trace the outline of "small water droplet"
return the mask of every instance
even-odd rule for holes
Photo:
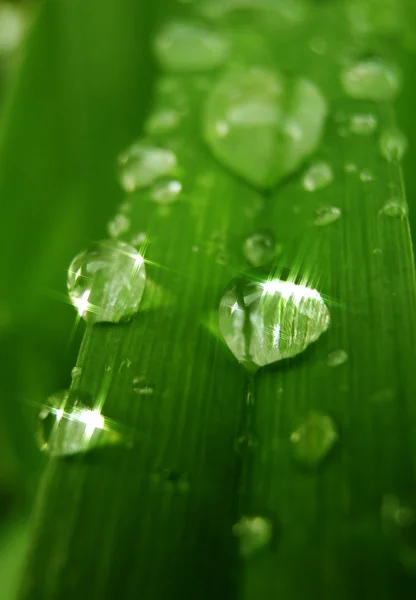
[[[320,207],[316,212],[316,216],[315,217],[314,224],[318,226],[325,226],[331,224],[336,221],[341,217],[341,211],[338,207],[330,206]]]
[[[353,134],[360,135],[368,135],[372,134],[376,130],[378,122],[376,116],[370,113],[365,113],[363,114],[355,114],[350,117],[349,126],[350,130]]]
[[[225,72],[211,89],[206,103],[204,117],[204,132],[205,140],[215,156],[228,167],[254,185],[267,188],[272,186],[297,169],[309,154],[315,150],[320,140],[327,113],[327,101],[315,84],[305,79],[298,79],[291,81],[279,73],[262,68],[253,67],[249,69],[233,68]]]
[[[80,316],[90,323],[102,321],[113,322],[118,322],[130,317],[137,312],[144,290],[146,277],[145,272],[144,260],[134,247],[119,241],[111,240],[92,243],[87,249],[76,256],[69,267],[67,285],[69,295],[71,302],[76,308]]]
[[[300,463],[306,466],[315,467],[326,457],[338,439],[338,434],[332,418],[325,414],[317,411],[311,411],[306,418],[305,422],[300,425],[297,429],[293,431],[290,437],[294,457]]]
[[[322,162],[317,162],[310,166],[304,174],[302,180],[305,190],[310,191],[316,191],[324,188],[330,184],[333,180],[333,173],[332,169],[330,165],[326,163],[321,161]]]
[[[357,165],[353,163],[346,163],[344,167],[345,172],[349,173],[353,173],[357,171]]]
[[[327,362],[328,366],[333,367],[341,365],[345,363],[348,359],[348,355],[346,351],[341,349],[337,350],[335,350],[329,353],[328,356]]]
[[[252,516],[243,516],[232,528],[233,535],[239,538],[239,551],[241,556],[245,558],[249,558],[265,548],[271,543],[273,536],[273,526],[271,520],[259,515],[254,515]]]
[[[77,366],[73,368],[71,372],[72,379],[76,379],[80,377],[82,373],[82,367],[79,367]]]
[[[258,270],[240,275],[231,281],[221,301],[219,309],[219,326],[224,339],[236,358],[251,370],[287,358],[292,357],[304,351],[308,345],[317,340],[330,324],[329,312],[319,292],[307,286],[274,277],[266,277],[262,269],[260,279]]]
[[[379,214],[385,216],[399,218],[404,219],[407,215],[407,207],[405,203],[398,198],[392,198],[380,209]]]
[[[207,70],[219,67],[228,57],[228,43],[225,37],[219,32],[202,23],[179,21],[171,21],[160,30],[155,40],[154,49],[158,60],[162,67],[168,70],[176,72],[191,72]]]
[[[146,396],[150,396],[154,394],[154,387],[145,377],[141,376],[136,376],[133,380],[132,384],[134,392],[139,395]]]
[[[401,79],[397,68],[393,65],[387,63],[379,59],[369,58],[346,67],[341,74],[341,80],[344,90],[348,96],[357,99],[365,99],[372,100],[377,102],[382,101],[392,100],[398,95],[401,85]]]
[[[176,156],[173,151],[169,149],[156,147],[144,142],[136,142],[125,152],[119,157],[120,177],[120,182],[123,188],[127,192],[132,192],[137,189],[149,186],[161,177],[171,175],[177,167],[177,161]]]
[[[383,132],[380,138],[380,148],[382,156],[388,161],[394,163],[398,163],[402,160],[408,146],[407,138],[403,132],[396,128],[392,128]]]
[[[321,55],[325,54],[327,52],[327,48],[328,44],[324,38],[315,37],[310,40],[309,45],[310,50],[316,54]]]
[[[373,173],[367,169],[363,169],[360,173],[359,177],[362,182],[367,183],[374,181],[375,178],[374,177]]]
[[[382,254],[382,250],[380,248],[377,248],[373,249],[373,254],[377,256],[381,256]]]
[[[111,428],[99,410],[91,409],[80,402],[79,397],[68,391],[62,391],[48,398],[47,405],[39,412],[39,443],[41,450],[58,457],[73,455],[99,447],[121,442],[121,436]]]
[[[173,203],[177,201],[182,189],[182,185],[180,181],[168,179],[162,179],[164,180],[157,181],[152,187],[150,194],[153,201],[159,204],[169,204]]]
[[[160,110],[152,114],[145,125],[145,130],[148,135],[162,135],[174,131],[179,125],[181,118],[180,113],[176,110],[170,108]]]
[[[272,233],[266,230],[255,232],[245,240],[243,247],[244,254],[246,258],[251,264],[252,266],[257,267],[268,264],[274,258],[275,252],[275,246],[276,246],[274,237]]]
[[[134,234],[132,238],[131,239],[131,244],[136,247],[140,248],[144,246],[148,243],[148,238],[145,232],[139,232],[135,234]]]
[[[107,229],[110,237],[115,238],[124,233],[127,232],[130,226],[130,220],[125,214],[119,213],[109,222]]]

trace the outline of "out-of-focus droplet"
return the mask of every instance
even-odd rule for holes
[[[82,372],[82,367],[75,366],[72,370],[71,373],[72,380],[77,379],[81,376]]]
[[[155,54],[161,66],[167,70],[175,72],[194,72],[212,69],[221,65],[228,58],[228,42],[221,32],[212,29],[204,23],[180,21],[171,21],[160,30],[156,37],[154,46]]]
[[[384,131],[380,137],[380,148],[382,156],[388,161],[394,163],[398,163],[402,160],[408,145],[407,138],[403,132],[396,128],[392,128]]]
[[[182,185],[180,181],[166,178],[158,181],[153,185],[150,194],[153,201],[159,204],[169,204],[173,203],[177,201],[182,190]]]
[[[145,377],[141,376],[136,376],[133,380],[132,384],[133,390],[136,394],[143,396],[152,396],[154,393],[154,387]]]
[[[401,87],[401,78],[398,69],[393,65],[387,63],[381,59],[369,58],[347,66],[341,73],[341,82],[345,92],[349,96],[356,99],[366,99],[378,102],[392,100],[398,95]]]
[[[136,142],[125,152],[118,159],[120,171],[120,182],[123,188],[127,192],[132,192],[137,189],[149,186],[161,177],[170,175],[175,171],[177,164],[176,156],[171,149],[157,147],[145,142]]]
[[[320,208],[316,211],[316,215],[314,220],[314,224],[318,226],[325,226],[331,224],[336,221],[341,217],[341,211],[338,207],[332,206],[326,206]]]
[[[290,80],[277,72],[258,67],[248,69],[236,68],[226,71],[219,79],[209,94],[205,108],[203,128],[205,140],[217,159],[252,184],[262,188],[267,188],[276,184],[287,175],[295,171],[302,163],[317,147],[320,141],[327,113],[327,101],[315,84],[305,79]]]
[[[16,50],[21,44],[26,28],[26,21],[24,13],[20,5],[7,2],[2,2],[0,5],[0,55],[6,55]]]
[[[99,410],[93,410],[80,402],[77,396],[72,394],[68,391],[64,391],[51,396],[45,406],[39,413],[39,442],[41,450],[52,456],[60,457],[74,455],[100,447],[119,443],[123,440],[120,435],[109,427]]]
[[[67,284],[70,301],[76,308],[80,316],[90,323],[102,321],[117,322],[127,319],[137,312],[144,291],[146,278],[144,260],[133,246],[114,240],[106,240],[91,244],[87,249],[76,256],[69,267]]]
[[[378,123],[377,118],[374,114],[368,113],[358,113],[351,116],[349,122],[349,126],[351,133],[358,135],[368,135],[372,134],[376,130]]]
[[[307,416],[304,422],[299,425],[292,433],[290,437],[293,454],[296,460],[304,466],[315,467],[326,457],[338,439],[338,434],[332,418],[325,414],[317,411],[311,411]]]
[[[407,207],[405,203],[401,199],[397,198],[392,198],[384,204],[384,206],[380,209],[379,214],[383,216],[393,217],[402,219],[407,217]]]
[[[301,353],[329,327],[330,321],[329,312],[319,292],[313,288],[280,279],[278,277],[259,280],[249,272],[235,278],[229,285],[220,303],[219,312],[219,326],[224,339],[236,358],[250,370],[254,370],[258,368]]]
[[[174,131],[178,126],[180,122],[181,116],[177,110],[170,108],[156,111],[149,118],[145,125],[145,130],[148,135],[162,135]]]
[[[324,188],[328,186],[333,180],[333,172],[331,166],[325,162],[321,161],[315,163],[309,167],[303,175],[302,180],[304,189],[311,192],[319,190]]]
[[[265,548],[271,543],[273,536],[273,526],[270,520],[260,515],[255,515],[251,516],[244,516],[233,526],[232,531],[235,536],[239,538],[239,551],[241,556],[245,558],[249,558]]]
[[[257,267],[265,265],[271,262],[274,257],[276,244],[273,234],[266,230],[261,230],[249,236],[245,241],[243,247],[245,257],[250,262],[252,266]]]
[[[345,363],[348,359],[348,355],[346,351],[341,349],[337,350],[334,350],[328,354],[327,362],[328,366],[334,367],[339,366]]]
[[[109,222],[107,227],[110,237],[115,238],[128,231],[130,227],[130,220],[124,213],[120,213],[115,215],[111,221]]]
[[[374,177],[373,173],[369,170],[367,169],[363,169],[360,173],[359,177],[362,182],[367,183],[374,181]]]

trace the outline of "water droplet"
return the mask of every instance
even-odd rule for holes
[[[356,172],[357,170],[357,165],[353,163],[346,163],[344,167],[345,172],[350,173]]]
[[[239,276],[231,281],[220,303],[219,312],[219,324],[221,332],[228,346],[238,360],[251,370],[287,358],[292,357],[304,351],[308,345],[317,340],[329,326],[330,318],[329,312],[320,294],[315,290],[307,286],[276,278],[264,278],[264,271],[260,280],[258,275],[250,272]]]
[[[377,248],[373,249],[373,254],[377,256],[381,256],[382,254],[382,250],[380,248]]]
[[[398,95],[401,85],[401,79],[397,68],[379,59],[369,58],[348,66],[342,71],[341,76],[342,85],[348,96],[358,99],[366,99],[378,102],[392,100]]]
[[[316,191],[324,188],[328,185],[333,181],[333,173],[332,169],[330,165],[324,162],[316,162],[308,168],[308,169],[304,174],[302,180],[305,190],[310,191]]]
[[[271,543],[273,536],[273,526],[271,521],[262,516],[256,515],[251,516],[244,516],[233,526],[232,531],[235,536],[239,538],[239,551],[241,556],[245,558],[249,558],[265,548]]]
[[[6,55],[16,50],[22,41],[26,27],[26,22],[24,13],[22,9],[19,5],[15,5],[8,2],[2,2],[0,6],[0,55]]]
[[[171,175],[176,168],[177,164],[176,156],[173,151],[169,149],[156,147],[144,142],[136,142],[124,153],[119,157],[120,177],[120,182],[123,188],[127,192],[132,192],[137,189],[149,186],[161,177]]]
[[[40,448],[52,456],[67,456],[85,452],[92,449],[121,442],[121,436],[111,428],[99,410],[93,410],[82,403],[77,396],[67,391],[62,391],[49,398],[46,406],[39,412],[39,440]]]
[[[388,161],[394,163],[398,163],[402,160],[408,146],[407,138],[403,132],[396,128],[392,128],[383,132],[380,138],[380,148],[382,156]]]
[[[273,234],[267,230],[263,230],[253,234],[245,240],[243,248],[246,259],[250,262],[252,266],[257,267],[268,264],[274,258],[275,252],[275,240]]]
[[[136,249],[129,245],[115,240],[106,240],[93,243],[87,249],[76,256],[69,267],[67,284],[69,296],[72,303],[76,308],[80,316],[90,323],[102,321],[113,322],[118,322],[132,316],[137,312],[145,287],[145,268],[143,259]]]
[[[180,122],[181,117],[178,111],[171,109],[163,109],[152,114],[145,125],[145,131],[150,135],[162,135],[171,132],[177,128]]]
[[[370,113],[364,114],[355,114],[350,117],[349,126],[351,133],[359,135],[368,135],[372,134],[376,130],[378,122],[376,116]]]
[[[125,214],[131,212],[132,208],[132,206],[131,202],[125,201],[119,207],[119,209],[120,213],[124,213]]]
[[[294,458],[305,466],[315,467],[326,457],[338,439],[338,434],[332,418],[325,414],[315,411],[311,411],[306,418],[305,422],[300,425],[296,430],[292,432],[290,437]]]
[[[73,368],[71,372],[71,376],[73,380],[77,379],[81,376],[82,372],[82,367],[79,367],[77,366]]]
[[[154,386],[142,376],[138,376],[134,378],[132,383],[133,387],[133,391],[139,395],[150,396],[154,394]]]
[[[341,349],[337,350],[335,350],[329,353],[328,356],[327,362],[328,366],[333,367],[335,367],[344,364],[348,359],[348,355],[346,351]]]
[[[228,58],[228,42],[221,33],[202,23],[178,21],[171,21],[161,29],[156,38],[154,47],[157,58],[162,67],[168,70],[176,72],[192,72],[212,69],[218,67]]]
[[[127,232],[130,226],[130,220],[125,214],[119,213],[110,221],[107,228],[108,232],[111,237],[116,238],[120,235]]]
[[[204,133],[205,139],[215,156],[228,167],[251,183],[260,187],[271,187],[298,168],[301,164],[316,148],[320,140],[327,113],[327,102],[317,87],[312,83],[303,79],[289,80],[278,73],[261,68],[241,69],[235,68],[223,74],[212,89],[207,100],[204,116]]]
[[[392,198],[380,209],[379,214],[390,217],[394,217],[404,219],[407,215],[407,207],[405,203],[398,198]]]
[[[320,207],[316,212],[316,216],[314,222],[315,225],[320,226],[325,226],[330,224],[336,221],[340,218],[341,214],[341,210],[337,207],[332,206]]]
[[[147,236],[145,232],[139,232],[135,234],[134,234],[132,238],[131,239],[131,244],[136,247],[140,248],[147,245],[149,241]]]
[[[388,494],[383,497],[380,512],[382,529],[383,533],[390,542],[392,546],[392,550],[396,553],[399,561],[408,572],[414,574],[416,571],[416,507],[414,503],[414,497],[410,503],[404,503],[396,495]]]
[[[360,173],[359,177],[362,182],[367,183],[374,181],[375,178],[374,177],[373,173],[367,169],[363,169]]]
[[[158,181],[152,186],[151,193],[151,197],[153,201],[159,204],[169,204],[173,203],[177,201],[182,189],[182,185],[180,181],[168,179],[165,179]]]

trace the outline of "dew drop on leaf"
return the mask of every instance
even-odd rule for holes
[[[171,108],[167,108],[156,111],[152,114],[145,125],[145,130],[148,135],[162,135],[174,131],[179,125],[181,117],[177,110]]]
[[[232,528],[233,535],[239,539],[239,552],[242,557],[249,558],[265,548],[271,543],[273,536],[273,526],[270,520],[260,515],[254,515],[250,516],[243,516]]]
[[[315,84],[305,79],[291,80],[275,71],[257,67],[248,69],[234,68],[226,71],[219,79],[208,96],[205,108],[203,123],[204,138],[216,158],[250,183],[261,188],[268,188],[275,185],[286,176],[295,171],[316,148],[320,141],[327,113],[327,101]]]
[[[319,292],[307,286],[277,278],[260,278],[250,273],[244,273],[231,281],[220,303],[219,312],[219,326],[225,341],[236,358],[250,370],[254,370],[258,368],[301,353],[324,332],[328,329],[330,322],[329,312]]]
[[[155,54],[161,66],[168,71],[185,73],[209,70],[219,66],[228,58],[228,41],[222,34],[203,23],[182,21],[171,21],[162,28],[157,34],[154,45]]]
[[[170,204],[176,202],[182,190],[182,185],[180,181],[171,179],[163,179],[158,181],[154,184],[151,189],[150,194],[153,201],[159,204]]]
[[[77,367],[77,366],[72,369],[71,374],[72,380],[77,379],[81,376],[82,372],[82,367]]]
[[[363,169],[360,173],[359,178],[360,176],[360,180],[364,183],[368,183],[373,182],[375,178],[374,177],[373,173],[369,170],[367,169]]]
[[[339,366],[345,363],[348,359],[348,355],[346,351],[341,349],[337,350],[334,350],[328,354],[327,362],[328,366],[333,367]]]
[[[257,267],[265,265],[271,262],[274,257],[276,244],[273,234],[265,229],[252,234],[244,240],[243,250],[246,258],[252,266]]]
[[[170,175],[175,171],[177,164],[177,157],[171,149],[157,147],[145,142],[136,142],[120,155],[118,160],[120,181],[121,185],[126,192],[132,192],[137,189],[149,186],[161,177]]]
[[[326,457],[338,439],[338,434],[333,421],[331,417],[323,413],[316,411],[311,411],[307,416],[304,422],[299,425],[291,434],[290,438],[294,458],[301,464],[305,466],[315,467]]]
[[[380,209],[379,214],[383,216],[394,217],[404,219],[407,215],[407,206],[403,201],[398,198],[392,198],[384,204],[384,206]]]
[[[349,122],[349,128],[352,133],[358,135],[368,135],[372,134],[376,130],[378,122],[376,116],[370,113],[365,113],[361,114],[359,113],[351,116]]]
[[[111,429],[99,410],[94,410],[84,405],[77,396],[67,391],[63,391],[51,396],[39,414],[39,441],[40,449],[52,456],[60,457],[74,455],[85,452],[98,447],[120,443],[122,439],[119,433]]]
[[[89,324],[102,321],[115,322],[128,319],[137,312],[145,287],[145,271],[144,260],[134,247],[116,240],[106,240],[93,243],[87,249],[76,256],[69,267],[67,285],[70,300],[80,314]]]
[[[316,215],[314,220],[314,224],[318,226],[325,226],[333,223],[338,220],[341,216],[341,211],[338,207],[332,206],[326,206],[320,208],[316,211]]]
[[[110,237],[115,238],[128,231],[130,227],[130,220],[124,213],[119,213],[114,216],[112,220],[108,224],[107,229]]]
[[[408,146],[407,138],[403,132],[395,127],[384,131],[380,137],[380,148],[382,156],[389,162],[398,163],[402,160]]]
[[[304,189],[311,192],[316,191],[322,189],[326,187],[332,182],[334,177],[333,172],[331,167],[328,163],[320,161],[322,162],[317,162],[310,166],[304,174],[303,173],[302,181]]]
[[[344,90],[348,96],[357,99],[365,99],[377,102],[392,100],[398,95],[401,87],[401,78],[398,69],[393,65],[389,64],[382,60],[377,58],[368,58],[355,63],[344,68],[341,74],[341,82]]]
[[[409,499],[406,502],[392,494],[386,494],[382,499],[380,515],[381,519],[382,532],[391,545],[391,550],[406,571],[413,575],[416,573],[416,509],[415,498]]]
[[[150,396],[154,394],[154,387],[145,377],[141,376],[136,376],[133,380],[132,384],[133,390],[136,394],[143,396]]]

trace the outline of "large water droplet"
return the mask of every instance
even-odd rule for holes
[[[287,175],[296,170],[308,155],[315,150],[320,140],[327,112],[327,102],[317,87],[311,82],[303,79],[289,80],[278,73],[262,68],[236,69],[225,72],[211,91],[206,104],[204,118],[204,136],[214,155],[227,166],[254,185],[267,188],[274,185]]]
[[[107,228],[108,232],[111,237],[116,238],[120,235],[128,231],[130,227],[130,220],[124,213],[120,213],[115,215],[109,223]]]
[[[252,266],[257,267],[268,264],[274,257],[276,244],[273,234],[266,230],[262,231],[259,231],[251,235],[245,240],[243,248],[245,256]]]
[[[178,111],[170,108],[168,109],[159,110],[152,114],[146,123],[145,128],[146,132],[150,135],[162,135],[170,132],[176,129],[179,124],[180,120],[180,115]]]
[[[169,175],[173,173],[177,165],[177,161],[176,156],[173,151],[169,149],[156,147],[144,142],[135,142],[127,151],[120,155],[118,160],[120,169],[120,182],[124,190],[128,192],[132,192],[137,189],[149,186],[161,177]]]
[[[219,312],[219,324],[221,332],[228,346],[238,360],[251,370],[301,353],[329,327],[330,317],[329,312],[319,292],[309,287],[279,278],[260,279],[251,273],[245,273],[231,281],[220,303]]]
[[[157,181],[152,187],[150,194],[153,201],[159,204],[169,204],[173,203],[177,201],[182,189],[182,185],[180,181],[169,179],[162,179],[164,180]]]
[[[76,454],[96,448],[122,442],[120,434],[111,429],[99,410],[93,410],[80,402],[78,397],[68,391],[62,391],[49,398],[47,404],[39,413],[39,441],[41,449],[53,456],[67,456]]]
[[[332,418],[325,414],[315,411],[311,411],[304,422],[291,434],[290,438],[292,445],[293,454],[297,461],[306,466],[315,467],[326,457],[338,439],[338,434]]]
[[[228,58],[228,42],[221,33],[210,28],[202,23],[178,21],[171,21],[161,29],[156,38],[154,47],[157,58],[162,67],[168,70],[176,72],[192,72],[212,69],[219,66]]]
[[[379,59],[369,58],[348,66],[341,72],[341,81],[345,92],[352,98],[373,100],[377,102],[391,100],[397,96],[400,90],[401,84],[401,79],[397,68]]]
[[[403,201],[398,198],[392,198],[384,204],[384,206],[380,209],[379,214],[390,217],[401,218],[401,219],[406,218],[407,214],[407,206]]]
[[[239,550],[241,557],[248,558],[256,554],[268,546],[272,540],[273,536],[273,526],[271,520],[259,515],[254,515],[252,516],[244,516],[233,526],[232,530],[234,535],[239,538]]]
[[[355,114],[350,117],[349,126],[351,133],[358,135],[370,135],[376,130],[378,122],[376,116],[370,113],[365,113],[363,114]]]
[[[305,190],[310,191],[316,191],[324,188],[328,185],[333,181],[333,172],[331,167],[328,163],[320,161],[322,162],[317,162],[310,166],[303,176],[302,180]]]
[[[80,316],[90,323],[102,321],[115,322],[127,319],[137,312],[145,288],[145,268],[143,259],[136,249],[129,245],[115,240],[107,240],[94,243],[75,257],[69,268],[67,284],[69,296],[72,303],[76,308]]]
[[[325,226],[330,224],[334,222],[339,219],[341,215],[341,211],[338,207],[330,206],[320,207],[316,212],[316,215],[314,220],[314,224],[318,226]]]
[[[380,138],[380,149],[383,156],[388,162],[399,163],[402,159],[407,149],[408,141],[407,143],[407,138],[403,132],[396,128],[392,128],[383,132]]]

